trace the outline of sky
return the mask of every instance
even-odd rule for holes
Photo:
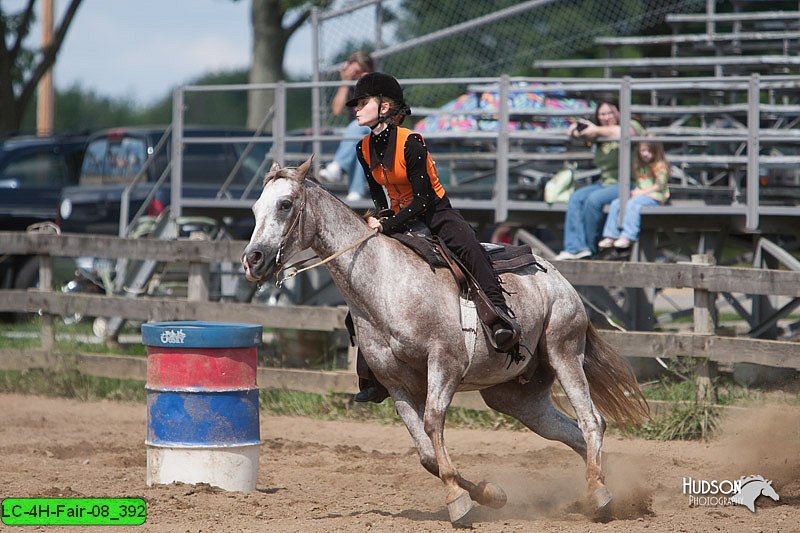
[[[142,105],[151,104],[169,94],[173,87],[210,72],[249,68],[252,56],[252,31],[250,23],[251,0],[83,0],[64,42],[55,67],[54,79],[57,89],[65,89],[77,84],[102,96],[130,99]],[[290,74],[309,74],[311,70],[311,32],[307,24],[292,37],[285,58],[285,64]],[[24,0],[2,0],[4,12],[18,12]],[[41,38],[41,27],[34,27],[28,44],[37,45]],[[68,0],[55,0],[56,13],[61,14],[68,4]],[[41,0],[36,7],[41,10]]]

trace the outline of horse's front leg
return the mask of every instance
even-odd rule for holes
[[[455,523],[463,519],[473,506],[472,500],[494,507],[502,507],[507,499],[501,489],[489,484],[476,485],[462,478],[458,473],[445,446],[444,435],[444,425],[446,413],[462,377],[466,361],[453,354],[440,349],[430,351],[428,362],[428,377],[427,398],[424,414],[424,429],[432,445],[440,478],[446,487],[446,502],[451,521]]]

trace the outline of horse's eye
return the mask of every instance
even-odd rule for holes
[[[282,210],[287,210],[291,209],[293,204],[291,200],[282,200],[279,204],[279,208]]]

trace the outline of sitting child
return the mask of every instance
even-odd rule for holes
[[[602,250],[614,247],[618,249],[626,249],[630,247],[632,242],[638,240],[641,224],[641,210],[644,206],[665,204],[669,197],[668,181],[670,174],[670,169],[665,157],[662,143],[653,142],[640,142],[636,154],[634,166],[636,185],[631,191],[630,197],[626,205],[622,228],[617,227],[620,207],[620,202],[618,198],[612,201],[603,231],[603,239],[598,243],[598,247]]]

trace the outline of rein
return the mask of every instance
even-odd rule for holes
[[[298,269],[295,268],[306,263],[314,258],[304,260],[289,266],[285,269],[281,267],[278,273],[287,269],[296,269],[285,276],[276,282],[276,286],[279,287],[285,282],[302,272],[321,266],[338,257],[361,244],[378,233],[375,229],[374,231],[355,241],[343,249],[333,254],[327,258],[311,265]]]

